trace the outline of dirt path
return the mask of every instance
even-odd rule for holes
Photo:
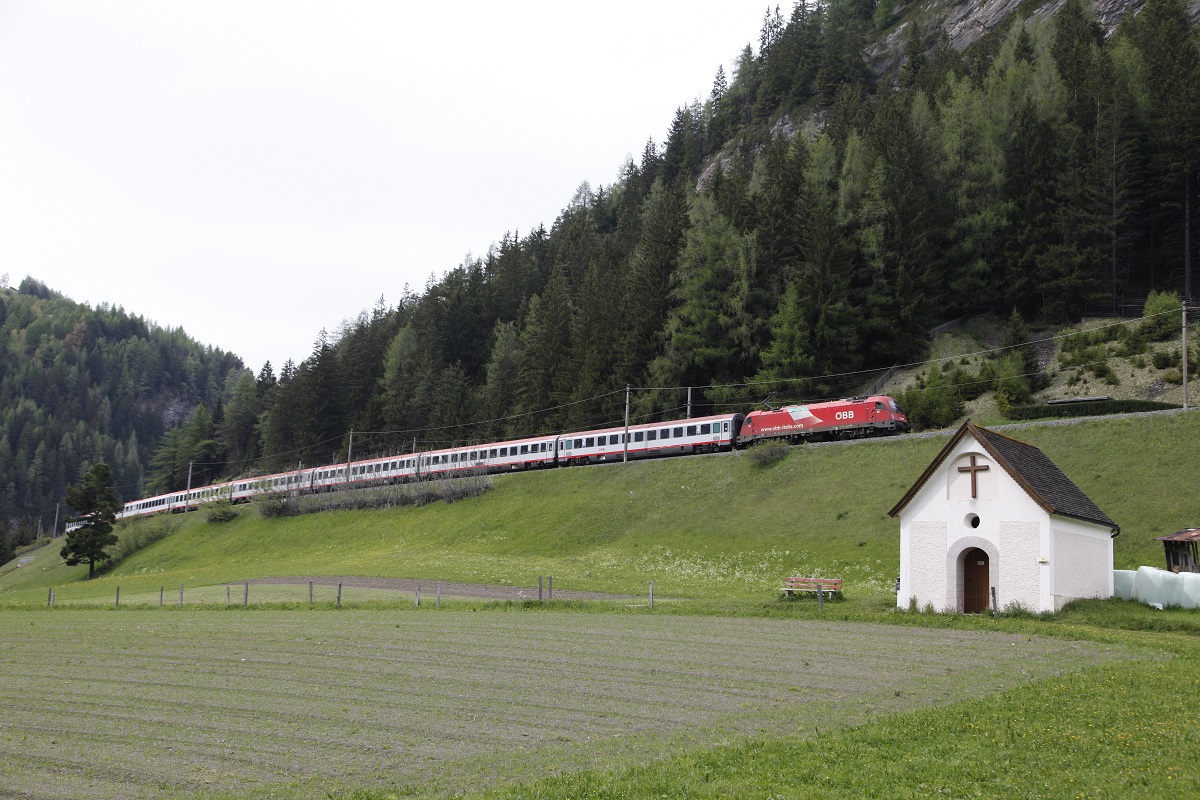
[[[438,581],[431,580],[351,576],[304,576],[300,577],[268,577],[249,580],[250,584],[307,585],[309,581],[321,586],[335,586],[340,583],[345,587],[414,592],[419,587],[426,593],[436,592]],[[538,589],[536,585],[528,587],[448,582],[443,581],[440,588],[444,596],[475,598],[493,600],[517,600],[538,599]],[[630,595],[611,594],[554,589],[553,598],[561,600],[611,600],[628,599]]]

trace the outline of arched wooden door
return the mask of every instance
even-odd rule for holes
[[[990,586],[989,569],[989,558],[986,552],[978,548],[971,548],[964,553],[963,568],[963,588],[964,596],[963,609],[964,613],[981,613],[987,611],[989,603]]]

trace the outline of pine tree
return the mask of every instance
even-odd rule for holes
[[[687,224],[687,210],[682,188],[677,185],[668,186],[657,182],[647,204],[641,235],[631,260],[626,286],[628,325],[620,370],[628,382],[636,382],[635,376],[641,376],[649,363],[660,351],[664,341],[663,326],[671,305],[669,290]]]
[[[1151,191],[1163,199],[1162,207],[1169,210],[1171,228],[1178,233],[1174,262],[1179,265],[1184,297],[1192,297],[1193,226],[1197,201],[1196,194],[1200,181],[1200,46],[1196,32],[1190,26],[1184,4],[1179,0],[1148,0],[1137,20],[1135,39],[1141,49],[1145,78],[1146,116],[1153,145],[1150,162],[1155,181]]]
[[[118,539],[112,530],[118,512],[122,506],[113,489],[113,479],[110,467],[104,463],[97,463],[82,477],[80,482],[68,488],[66,495],[67,504],[78,513],[72,521],[83,523],[78,528],[67,533],[60,555],[69,567],[85,562],[89,565],[88,578],[94,577],[96,563],[108,560],[107,548],[117,543]]]

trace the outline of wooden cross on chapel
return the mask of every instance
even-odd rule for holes
[[[971,497],[977,500],[977,472],[990,470],[987,464],[981,465],[976,465],[976,455],[969,455],[970,461],[970,465],[957,468],[960,473],[970,473],[971,479]]]

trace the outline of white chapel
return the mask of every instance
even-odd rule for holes
[[[1110,598],[1113,594],[1113,541],[1120,528],[1037,448],[966,421],[889,515],[900,518],[900,573],[897,605],[952,612],[976,613],[992,609],[993,595],[998,610],[1017,604],[1032,612],[1056,611],[1075,598]]]

